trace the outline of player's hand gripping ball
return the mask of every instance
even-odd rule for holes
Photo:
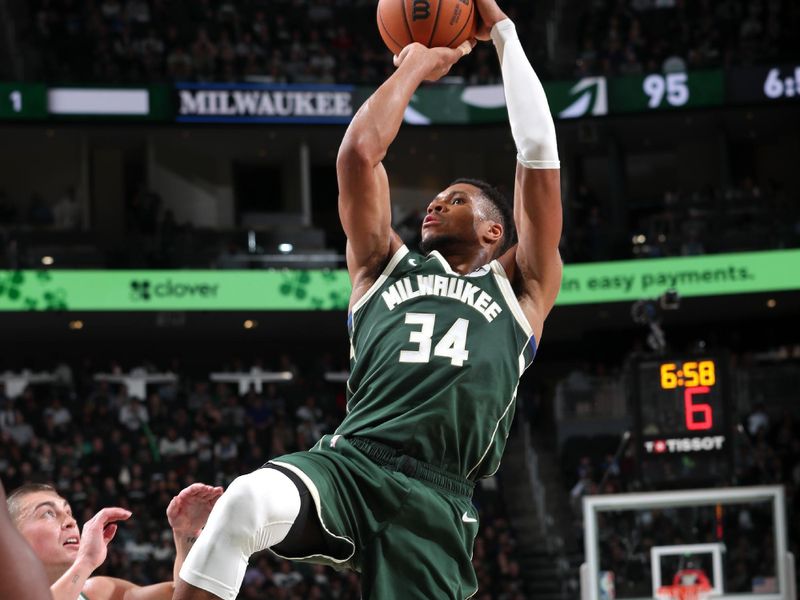
[[[379,0],[377,10],[377,19],[379,31],[385,44],[394,55],[399,55],[402,49],[413,42],[418,42],[430,48],[437,47],[446,47],[455,48],[475,35],[476,27],[476,13],[475,0]]]

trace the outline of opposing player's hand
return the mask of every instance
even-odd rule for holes
[[[97,514],[84,524],[81,537],[77,561],[85,561],[93,570],[99,567],[105,561],[107,554],[107,546],[114,537],[117,530],[116,522],[126,520],[133,514],[125,509],[117,507],[101,509]]]
[[[167,508],[166,514],[171,527],[175,532],[188,533],[194,534],[203,528],[214,505],[223,492],[223,487],[214,487],[199,483],[195,483],[185,488],[174,497]]]
[[[478,10],[476,34],[476,39],[483,41],[491,40],[491,28],[498,22],[504,20],[508,17],[500,8],[495,0],[476,0],[476,5]]]
[[[471,52],[476,43],[475,39],[466,41],[455,49],[440,47],[428,48],[419,43],[413,43],[405,47],[394,59],[394,65],[398,68],[407,61],[423,63],[427,66],[427,72],[424,77],[424,81],[436,81],[445,76],[456,62]]]

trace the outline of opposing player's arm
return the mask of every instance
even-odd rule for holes
[[[171,600],[180,569],[193,543],[206,523],[215,503],[223,493],[223,488],[196,483],[183,489],[175,496],[167,507],[166,514],[175,539],[176,555],[173,572],[174,580],[147,586],[140,586],[122,579],[102,576],[89,579],[84,588],[87,596],[93,600]]]
[[[407,46],[395,60],[396,70],[361,107],[353,119],[343,139],[337,158],[337,174],[339,186],[339,214],[347,239],[347,263],[353,289],[351,304],[365,293],[393,253],[403,243],[391,227],[391,213],[388,178],[382,162],[402,123],[404,114],[413,94],[424,80],[436,80],[446,74],[454,63],[472,49],[469,43],[456,50],[445,48],[428,49],[417,43]]]
[[[167,508],[166,513],[170,527],[172,528],[176,551],[176,555],[173,567],[173,580],[178,581],[180,571],[186,557],[205,526],[214,506],[223,493],[223,487],[205,485],[201,483],[195,483],[181,490],[171,501]]]
[[[130,511],[119,507],[110,507],[101,510],[85,523],[82,530],[80,548],[74,562],[69,568],[50,588],[53,600],[76,600],[89,581],[93,571],[104,563],[107,555],[107,546],[113,539],[117,530],[117,522],[127,520],[131,515]]]

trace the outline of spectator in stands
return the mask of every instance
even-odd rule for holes
[[[149,422],[149,414],[146,406],[140,401],[132,397],[126,397],[123,404],[119,410],[119,421],[129,432],[138,432],[141,428]]]
[[[81,208],[75,195],[75,187],[69,187],[57,201],[53,207],[53,217],[56,228],[70,230],[77,229],[81,221]]]
[[[107,554],[106,547],[116,534],[118,522],[126,520],[131,516],[131,512],[120,507],[104,508],[85,524],[81,535],[69,504],[51,485],[31,484],[17,490],[10,495],[7,502],[12,521],[45,566],[54,600],[73,600],[84,594],[93,600],[116,600],[136,589],[136,597],[145,600],[172,599],[173,585],[171,581],[144,588],[124,580],[106,577],[91,577],[92,573],[105,561]],[[204,525],[214,504],[222,493],[222,489],[194,483],[174,497],[167,509],[167,517],[173,532],[177,552],[174,569],[175,577],[197,535]]]
[[[7,435],[14,441],[17,446],[24,447],[29,445],[35,439],[35,434],[32,426],[28,423],[20,410],[16,410],[14,413],[15,417],[12,425],[7,426],[6,431]]]
[[[178,430],[173,426],[169,426],[165,436],[161,437],[159,444],[159,454],[164,458],[169,459],[175,457],[180,457],[187,454],[188,448],[185,438],[179,435]]]
[[[764,433],[768,431],[770,423],[768,414],[764,402],[759,402],[754,408],[751,414],[747,418],[747,428],[748,432],[752,438],[756,438],[760,433]]]

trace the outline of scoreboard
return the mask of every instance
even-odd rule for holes
[[[661,74],[657,73],[641,76],[630,76],[611,79],[609,87],[609,99],[610,111],[617,113],[661,111],[671,109],[710,107],[724,105],[724,72],[717,70],[701,70],[695,71]]]
[[[728,382],[727,362],[720,356],[684,357],[656,360],[642,360],[635,364],[633,398],[638,435],[637,451],[641,480],[652,485],[687,484],[692,482],[712,484],[728,478],[730,467],[732,433],[727,390]]]
[[[36,120],[48,118],[47,95],[47,87],[43,84],[9,83],[0,83],[0,120]]]
[[[227,83],[220,82],[159,84],[123,87],[93,86],[49,87],[42,83],[0,82],[0,122],[18,120],[48,120],[53,121],[94,119],[170,123],[347,123],[359,105],[375,91],[375,87],[362,85]],[[658,113],[677,110],[800,102],[800,63],[726,69],[706,69],[612,77],[590,76],[578,79],[545,81],[544,86],[550,107],[556,119],[586,118],[638,113]],[[458,125],[508,123],[502,85],[476,86],[448,84],[420,88],[414,96],[406,122],[417,125]]]

